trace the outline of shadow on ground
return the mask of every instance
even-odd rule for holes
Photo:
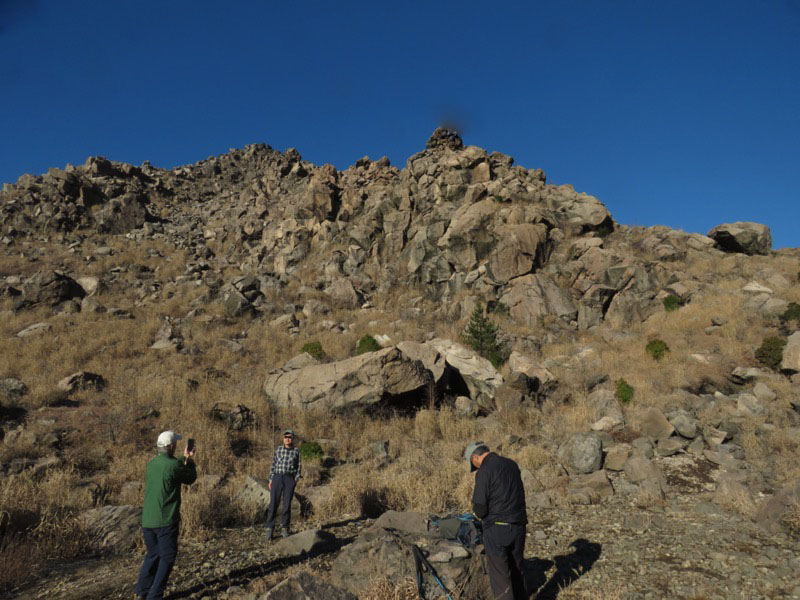
[[[569,545],[575,549],[570,554],[558,555],[551,561],[537,558],[525,560],[525,579],[530,598],[538,600],[553,600],[557,598],[559,593],[590,570],[601,554],[601,545],[579,538]],[[555,571],[548,581],[545,574],[555,564]]]

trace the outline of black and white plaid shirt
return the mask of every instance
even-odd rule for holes
[[[290,447],[278,446],[275,451],[269,477],[271,482],[275,475],[292,475],[297,481],[301,476],[301,460],[300,449],[296,447]]]

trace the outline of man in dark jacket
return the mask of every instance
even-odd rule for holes
[[[194,450],[185,449],[183,458],[175,458],[174,453],[181,436],[172,431],[164,431],[159,436],[157,442],[158,455],[147,463],[144,501],[142,515],[142,528],[147,551],[140,571],[135,593],[142,599],[161,600],[177,555],[181,498],[181,485],[193,483],[197,477],[196,468],[193,458]]]
[[[527,518],[524,489],[519,468],[514,461],[494,453],[482,442],[474,442],[466,448],[465,457],[470,463],[471,471],[477,471],[473,500],[473,512],[483,522],[483,541],[489,569],[490,584],[496,600],[527,600],[523,576],[523,563]]]

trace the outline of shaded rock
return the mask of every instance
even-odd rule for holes
[[[225,403],[219,402],[214,404],[210,412],[210,417],[216,420],[221,421],[227,424],[229,428],[235,431],[240,431],[245,428],[255,424],[256,416],[252,410],[241,404],[235,406]]]
[[[474,400],[483,408],[490,410],[495,409],[493,400],[496,390],[503,384],[503,378],[490,362],[467,347],[447,339],[439,338],[429,341],[428,345],[438,351],[444,358],[447,364],[456,370],[466,385],[470,393],[470,397]]]
[[[94,215],[98,231],[102,233],[111,233],[115,234],[126,233],[143,225],[147,220],[152,218],[148,213],[146,206],[146,198],[138,194],[128,193],[108,201],[104,207]]]
[[[417,533],[424,534],[428,532],[430,521],[427,514],[418,512],[387,510],[370,526],[370,530],[385,529],[389,529],[401,531],[407,533]]]
[[[349,592],[319,579],[307,572],[302,572],[286,579],[274,587],[264,595],[260,596],[258,600],[345,600],[357,600],[356,596]]]
[[[86,294],[85,290],[73,279],[58,271],[40,271],[26,281],[23,287],[24,295],[24,302],[25,306],[40,305],[55,306],[72,299],[82,299]]]
[[[76,391],[91,389],[98,392],[103,390],[106,386],[107,382],[101,375],[85,371],[81,371],[63,378],[56,384],[56,388],[61,391],[68,393],[72,393]]]
[[[121,506],[105,506],[89,510],[81,513],[80,518],[86,529],[94,546],[101,551],[111,553],[122,553],[133,549],[141,535],[140,534],[142,507],[127,505]]]
[[[28,388],[21,380],[13,378],[0,379],[0,398],[13,402],[18,400],[28,393]]]
[[[736,252],[751,255],[765,255],[769,253],[772,247],[772,241],[770,229],[765,225],[752,222],[736,222],[718,225],[710,230],[707,235],[713,239],[722,250],[729,252]]]

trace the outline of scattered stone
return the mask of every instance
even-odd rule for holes
[[[643,435],[657,440],[670,437],[675,430],[675,428],[658,408],[654,407],[650,407],[644,412],[640,426],[640,430]]]
[[[61,379],[56,385],[57,390],[70,394],[78,391],[91,389],[94,391],[99,392],[106,388],[107,383],[105,379],[100,375],[86,371],[79,371]]]

